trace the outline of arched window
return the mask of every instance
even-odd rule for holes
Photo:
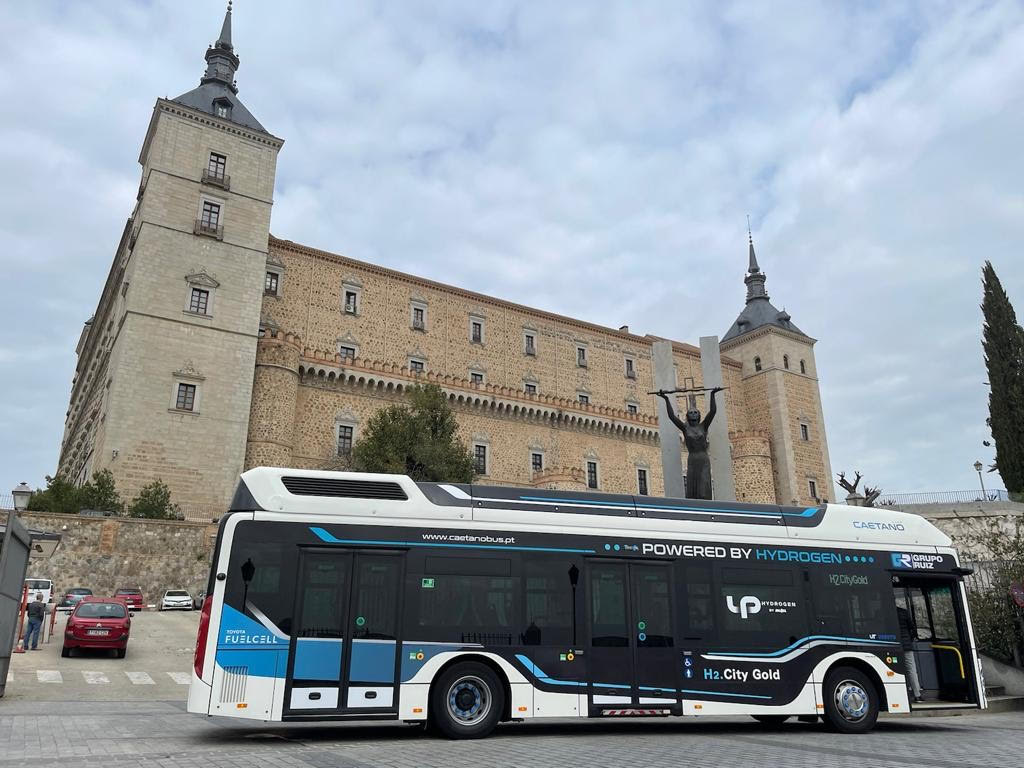
[[[804,360],[800,360],[800,370],[801,374],[806,374],[806,365]]]
[[[789,358],[788,355],[784,355],[783,358],[784,368],[788,370],[790,366],[789,362]]]
[[[759,357],[755,357],[754,360],[754,365],[755,371],[761,371],[762,369],[761,358]]]

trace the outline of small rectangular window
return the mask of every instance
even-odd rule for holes
[[[353,427],[345,425],[338,425],[337,454],[339,457],[344,456],[349,456],[352,450],[353,436]]]
[[[577,349],[577,367],[587,367],[586,347],[579,346]]]
[[[471,324],[471,342],[476,343],[483,343],[483,324],[478,321],[473,321]]]
[[[425,313],[423,309],[419,307],[414,307],[412,311],[413,316],[412,319],[412,327],[416,330],[425,330]]]
[[[424,363],[419,360],[410,360],[409,367],[411,372],[418,373],[422,373],[424,370]]]
[[[480,475],[487,475],[487,445],[474,445],[474,450],[475,472]]]
[[[630,358],[625,358],[625,376],[631,379],[635,379],[636,377],[634,361]]]
[[[536,356],[535,337],[533,334],[525,334],[524,339],[524,354],[531,356]]]
[[[265,294],[270,295],[278,295],[279,276],[277,273],[267,271],[265,279]]]
[[[647,469],[637,468],[638,494],[640,495],[648,495]]]
[[[638,406],[635,404],[627,404],[627,413],[634,415],[638,414]]]
[[[176,408],[179,410],[193,411],[195,402],[196,386],[191,384],[179,383],[176,400]]]
[[[339,347],[339,352],[343,360],[349,359],[350,360],[354,360],[356,357],[356,348],[349,346],[345,346],[343,345]]]
[[[803,441],[809,441],[809,428],[807,424],[800,424],[801,437]]]
[[[357,314],[357,309],[358,294],[354,291],[345,291],[344,311],[349,314]]]
[[[587,461],[587,486],[591,489],[598,489],[598,470],[597,463],[593,461]]]
[[[590,403],[589,396],[590,395],[582,394],[578,394],[578,403],[586,405]]]
[[[532,383],[526,383],[524,386],[525,392],[528,394],[537,394],[537,385]]]
[[[531,467],[534,472],[543,470],[543,454],[538,452],[532,452],[531,455]]]
[[[817,490],[816,481],[812,480],[808,480],[808,486],[809,494],[812,499],[818,499],[818,495]]]
[[[189,311],[198,314],[207,314],[209,295],[209,291],[197,288],[192,288],[189,307]]]
[[[206,229],[217,229],[219,225],[219,219],[221,206],[219,204],[207,201],[203,201],[203,206],[201,220],[202,226]]]
[[[470,379],[472,384],[481,385],[484,383],[484,376],[482,373],[472,372],[470,374]]]
[[[221,154],[211,152],[208,163],[208,175],[214,179],[223,180],[225,176],[226,164],[226,156]]]

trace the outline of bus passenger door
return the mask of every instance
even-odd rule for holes
[[[634,564],[610,561],[589,561],[588,566],[588,597],[590,710],[669,707],[677,704],[676,681],[677,677],[671,604],[671,570],[668,565],[652,563]]]
[[[300,556],[296,595],[296,619],[290,649],[284,714],[304,718],[351,714],[371,715],[377,712],[390,712],[396,708],[397,644],[402,558],[398,553],[367,553],[333,549],[304,550]]]
[[[296,593],[294,629],[291,639],[286,687],[285,714],[311,716],[335,714],[343,706],[342,678],[343,660],[347,653],[347,619],[352,563],[352,554],[335,550],[307,550],[300,554]]]
[[[397,706],[398,630],[403,558],[400,553],[356,553],[355,558],[347,633],[352,638],[350,658],[346,661],[345,710],[361,713],[394,710]]]

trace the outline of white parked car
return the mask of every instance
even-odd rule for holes
[[[178,609],[191,611],[193,608],[193,600],[191,595],[186,590],[168,590],[164,593],[159,606],[159,610],[173,610]]]

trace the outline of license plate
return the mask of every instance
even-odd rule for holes
[[[106,636],[109,634],[108,630],[96,629],[87,630],[86,634],[90,636]]]

